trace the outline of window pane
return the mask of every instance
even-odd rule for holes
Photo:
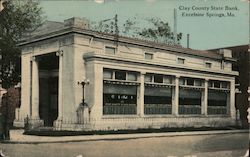
[[[190,78],[187,78],[187,85],[193,86],[194,84],[194,79]]]
[[[108,84],[104,84],[103,88],[103,92],[105,93],[114,94],[112,93],[119,94],[131,94],[133,95],[137,93],[137,86],[128,86],[124,85]]]
[[[184,78],[180,78],[179,81],[180,86],[181,85],[185,85],[185,79]]]
[[[190,89],[180,89],[179,94],[179,114],[201,114],[201,91]]]
[[[164,83],[169,84],[173,83],[172,82],[172,78],[168,76],[165,76],[164,79]]]
[[[154,75],[154,82],[157,83],[163,83],[163,75]]]
[[[210,80],[208,83],[208,87],[213,87],[213,84]]]
[[[220,88],[220,82],[218,81],[214,81],[214,87],[216,88]]]
[[[152,75],[147,75],[149,74],[145,75],[145,82],[152,82]]]
[[[227,82],[223,82],[221,83],[222,87],[223,88],[228,88],[228,83]]]
[[[116,71],[115,74],[115,79],[120,80],[126,80],[126,72],[124,71]]]
[[[145,59],[152,60],[153,58],[153,54],[149,53],[145,53]]]
[[[106,45],[105,49],[105,53],[110,54],[115,54],[115,48],[111,47],[107,47]]]
[[[171,114],[172,112],[172,107],[171,105],[172,101],[172,97],[171,88],[157,87],[150,87],[146,86],[145,88],[144,103],[144,113],[147,114]]]
[[[129,81],[137,81],[137,73],[133,72],[129,72],[127,78]]]
[[[200,80],[195,80],[195,86],[202,86],[202,81]]]
[[[144,95],[157,96],[162,96],[171,97],[171,93],[172,94],[171,88],[161,87],[153,87],[145,86],[145,90]]]
[[[106,79],[112,79],[112,71],[110,70],[104,70],[103,74],[103,78]]]
[[[227,93],[218,91],[210,90],[208,92],[208,114],[210,115],[227,114]]]

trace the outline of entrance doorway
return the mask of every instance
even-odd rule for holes
[[[57,55],[56,57],[56,53],[52,53],[48,54],[39,56],[39,114],[40,118],[44,121],[44,126],[50,127],[53,126],[53,122],[57,119],[58,115],[58,79],[59,59]]]

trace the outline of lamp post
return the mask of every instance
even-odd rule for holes
[[[89,84],[89,80],[88,79],[84,79],[82,82],[78,82],[78,85],[82,85],[82,104],[83,106],[87,105],[85,102],[85,85],[88,84]]]

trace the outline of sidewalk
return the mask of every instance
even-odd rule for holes
[[[44,136],[24,135],[23,134],[24,130],[10,130],[10,138],[12,138],[8,141],[4,141],[3,143],[17,143],[28,144],[49,143],[78,142],[89,141],[110,140],[121,140],[132,139],[143,138],[162,137],[183,136],[201,135],[226,134],[246,133],[250,133],[249,132],[248,130],[226,130],[206,131],[199,131],[179,132],[175,132],[155,133],[147,133],[127,134],[119,134],[113,135],[115,134],[109,135],[90,135],[70,136],[62,136],[58,137]]]

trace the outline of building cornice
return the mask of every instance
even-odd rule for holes
[[[222,55],[216,54],[213,52],[204,51],[200,50],[196,50],[174,46],[169,45],[161,43],[152,42],[150,41],[133,38],[121,36],[119,36],[118,41],[119,43],[135,45],[136,46],[141,46],[147,48],[151,48],[157,50],[165,51],[169,51],[173,53],[183,54],[184,55],[189,55],[204,58],[216,60],[221,60],[222,58],[223,60]],[[60,30],[54,32],[41,35],[34,36],[29,39],[24,39],[17,45],[22,47],[23,46],[34,43],[42,41],[49,39],[58,37],[73,33],[85,35],[96,38],[104,40],[114,41],[118,39],[112,34],[104,33],[91,30],[83,29],[72,27],[67,27],[69,28],[64,28]]]
[[[86,54],[82,57],[87,61],[95,60],[112,61],[123,62],[139,64],[143,65],[156,66],[160,66],[169,68],[173,69],[189,71],[201,72],[211,74],[217,74],[227,76],[238,76],[239,74],[239,72],[235,71],[230,71],[216,70],[201,68],[190,67],[181,65],[165,63],[161,63],[154,61],[147,61],[139,59],[124,58],[113,56],[109,56],[101,54],[89,53],[87,54]]]

